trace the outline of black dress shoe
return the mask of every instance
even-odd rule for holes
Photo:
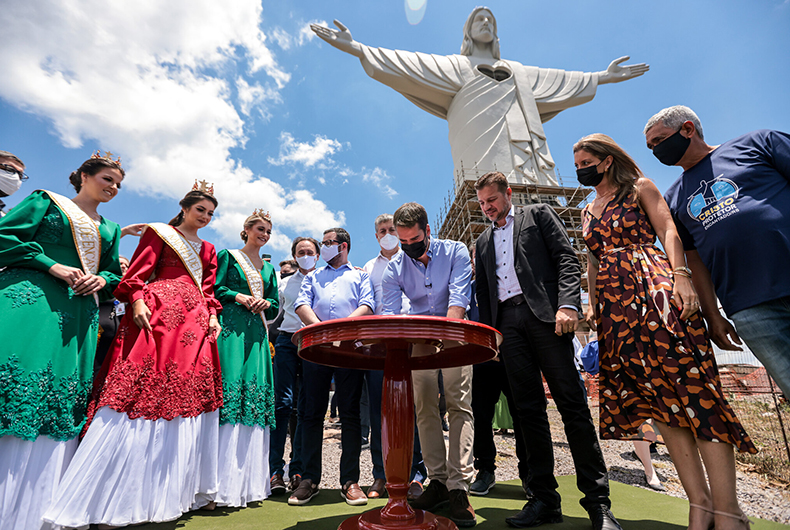
[[[532,498],[523,508],[519,513],[512,517],[506,518],[506,523],[510,526],[520,528],[534,527],[544,524],[555,524],[563,522],[562,512],[560,508],[549,509],[540,499]]]
[[[601,504],[588,508],[587,509],[594,530],[622,530],[622,528],[610,510],[606,505]]]

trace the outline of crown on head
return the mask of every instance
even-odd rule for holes
[[[117,165],[119,167],[121,167],[121,159],[119,155],[116,160],[113,157],[113,153],[105,150],[104,155],[101,154],[102,150],[98,149],[97,148],[96,152],[91,155],[91,159],[102,159]]]
[[[265,211],[262,209],[255,209],[252,215],[261,217],[263,219],[271,223],[271,216],[269,211]]]
[[[192,188],[192,191],[200,191],[205,193],[213,197],[214,189],[214,184],[209,185],[207,181],[203,180],[199,181],[195,180],[195,183]]]

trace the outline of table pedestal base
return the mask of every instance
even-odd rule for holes
[[[444,517],[436,516],[432,513],[421,510],[414,510],[415,514],[414,519],[397,523],[395,527],[399,530],[458,530],[458,527],[450,520]],[[381,509],[375,509],[347,519],[339,525],[338,530],[390,530],[394,527],[392,522],[383,522],[381,516]]]

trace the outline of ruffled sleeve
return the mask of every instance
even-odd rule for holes
[[[217,269],[214,296],[224,305],[235,303],[235,298],[239,291],[232,290],[228,286],[228,269],[235,266],[235,261],[228,250],[222,249],[217,255]]]
[[[16,206],[6,215],[0,219],[0,267],[27,267],[46,272],[57,262],[45,254],[42,246],[34,241],[34,237],[51,203],[51,199],[45,192],[35,191]]]
[[[264,284],[264,298],[271,303],[270,307],[264,311],[265,318],[270,322],[277,318],[279,311],[279,298],[277,281],[277,277],[273,266],[268,262],[264,261],[261,273]]]
[[[201,258],[203,262],[203,270],[202,289],[210,315],[216,315],[222,311],[222,306],[219,300],[214,296],[214,288],[217,278],[218,264],[217,255],[214,246],[205,240],[203,246],[201,253]]]
[[[103,248],[102,257],[100,262],[98,276],[104,278],[107,283],[98,293],[101,302],[112,299],[114,289],[118,286],[122,275],[119,258],[119,248],[121,237],[121,227],[116,223],[105,220],[106,224],[105,230],[111,232],[110,240],[103,240]]]
[[[148,228],[144,232],[131,260],[130,266],[115,290],[114,295],[120,302],[132,303],[144,296],[143,289],[146,283],[155,271],[158,262],[164,247],[165,243],[156,233],[154,229]]]

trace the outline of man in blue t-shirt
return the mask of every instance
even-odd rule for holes
[[[664,194],[678,229],[712,340],[723,349],[737,351],[741,336],[760,360],[786,396],[790,397],[790,278],[787,273],[790,262],[790,134],[771,130],[757,130],[716,146],[705,143],[699,118],[687,106],[675,106],[663,110],[649,119],[644,130],[647,146],[663,164],[680,166],[685,170]],[[716,295],[738,331],[717,310]]]

